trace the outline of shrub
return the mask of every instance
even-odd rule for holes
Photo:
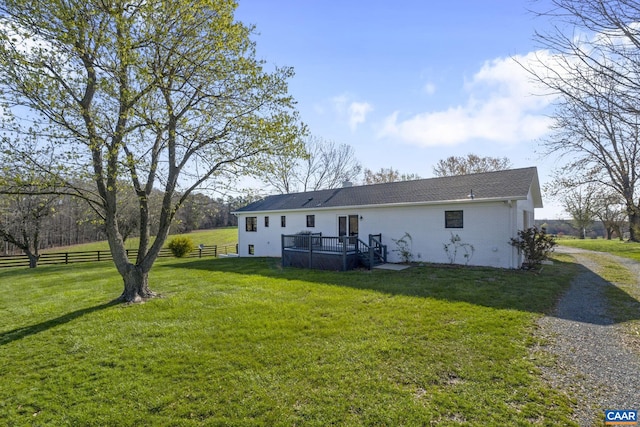
[[[169,242],[168,247],[174,256],[178,258],[182,258],[194,250],[195,246],[192,240],[188,237],[179,236],[174,238]]]
[[[392,239],[395,244],[396,244],[397,248],[392,251],[398,253],[403,263],[411,263],[413,259],[412,250],[412,239],[411,235],[407,232],[399,239]]]
[[[465,265],[469,265],[468,264],[473,256],[475,249],[473,245],[468,243],[464,243],[458,234],[451,233],[450,242],[443,244],[444,250],[449,260],[450,264],[455,264],[456,262],[457,255],[459,251],[463,252],[463,256],[465,260]]]
[[[544,228],[540,230],[536,227],[532,227],[525,230],[518,231],[518,239],[511,238],[510,244],[524,253],[525,260],[522,265],[522,269],[533,269],[540,265],[542,261],[547,259],[549,255],[557,244],[553,236],[547,234]]]

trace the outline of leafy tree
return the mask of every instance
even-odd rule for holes
[[[480,157],[474,154],[469,154],[465,157],[461,156],[451,156],[443,160],[439,160],[437,164],[433,167],[434,176],[441,177],[463,175],[476,173],[505,170],[511,168],[511,161],[505,157],[500,158],[496,157]]]
[[[420,179],[420,176],[416,174],[402,174],[397,170],[392,167],[387,168],[381,168],[379,171],[375,172],[365,167],[364,174],[364,184],[372,184],[385,183],[399,181],[404,181],[415,180]]]
[[[540,15],[554,24],[550,33],[535,33],[535,41],[547,52],[532,64],[522,64],[546,91],[557,95],[556,108],[552,116],[555,121],[552,134],[545,142],[546,153],[560,155],[569,160],[561,170],[563,176],[580,184],[592,183],[615,191],[624,201],[632,242],[639,239],[637,232],[640,227],[640,206],[636,193],[639,182],[637,165],[640,161],[640,147],[637,99],[640,94],[640,34],[637,29],[639,7],[636,1],[574,0],[551,0],[550,10],[541,11]]]
[[[266,70],[264,62],[256,59],[252,28],[234,20],[235,1],[229,0],[108,1],[87,0],[13,0],[0,2],[0,83],[0,100],[9,119],[4,121],[5,134],[15,154],[14,161],[45,170],[66,187],[66,193],[83,198],[104,220],[106,234],[115,265],[124,282],[122,301],[139,301],[156,295],[149,287],[148,275],[164,243],[177,211],[191,193],[212,181],[223,182],[228,176],[261,171],[272,154],[297,151],[304,126],[300,124],[293,100],[287,93],[287,81],[294,73],[289,67]],[[126,179],[137,200],[140,238],[136,260],[128,259],[118,217],[120,183]],[[36,135],[47,140],[36,157],[23,142],[22,135]],[[74,186],[71,177],[90,177],[95,185],[90,191]],[[149,199],[155,189],[162,189],[162,203],[155,213]],[[154,240],[151,235],[152,218],[157,218],[158,228]],[[44,168],[45,158],[58,160],[53,168]]]

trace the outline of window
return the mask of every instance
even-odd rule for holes
[[[248,254],[250,255],[254,255],[254,246],[253,244],[249,244],[248,247]]]
[[[257,217],[246,217],[246,231],[249,232],[253,232],[257,231]]]
[[[315,215],[307,215],[306,218],[306,226],[309,227],[315,227]]]
[[[281,227],[286,227],[286,216],[281,216]]]
[[[457,210],[455,211],[445,211],[445,228],[463,228],[463,210]]]
[[[264,219],[264,224],[265,228],[269,227],[269,216],[265,216]]]

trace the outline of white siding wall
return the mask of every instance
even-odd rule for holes
[[[452,234],[461,237],[461,243],[473,244],[474,252],[468,264],[510,268],[517,268],[521,262],[517,252],[509,243],[511,237],[516,237],[517,230],[522,229],[527,220],[532,227],[534,207],[530,194],[528,200],[515,202],[475,202],[444,205],[393,207],[382,207],[355,209],[342,209],[298,212],[294,213],[274,212],[255,214],[239,214],[239,256],[249,256],[248,245],[254,245],[254,256],[281,257],[281,234],[294,234],[301,231],[321,232],[324,236],[338,236],[338,216],[359,215],[359,238],[367,243],[369,234],[382,233],[383,243],[388,246],[390,263],[402,261],[395,250],[397,246],[392,239],[401,239],[407,231],[412,237],[412,251],[415,261],[446,263],[450,262],[443,245],[449,243]],[[464,214],[464,228],[445,228],[445,214],[446,210],[462,210]],[[257,232],[245,232],[245,219],[248,215],[257,217]],[[315,228],[306,227],[306,217],[309,213],[315,215]],[[281,227],[280,215],[286,215],[286,227]],[[462,264],[466,262],[460,252],[455,262]],[[269,216],[269,227],[264,226],[264,216]]]

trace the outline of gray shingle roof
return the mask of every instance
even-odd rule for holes
[[[535,207],[542,207],[536,167],[525,168],[447,177],[435,178],[350,187],[299,193],[272,195],[237,210],[238,213],[248,212],[327,208],[393,204],[432,203],[451,201],[470,200],[468,196],[472,190],[476,201],[484,199],[513,200],[525,199],[532,188]]]

